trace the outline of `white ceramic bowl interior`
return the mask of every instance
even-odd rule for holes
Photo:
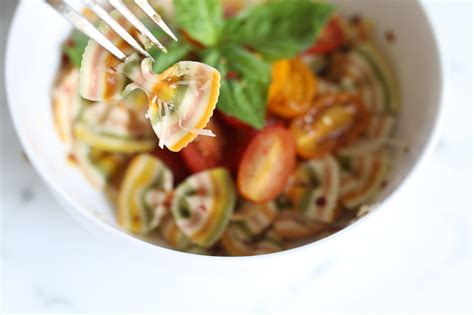
[[[60,141],[55,131],[52,117],[50,91],[61,60],[60,45],[71,30],[69,24],[59,15],[42,1],[22,1],[19,5],[10,32],[6,57],[6,85],[11,113],[20,139],[31,162],[44,180],[56,194],[68,210],[87,225],[95,225],[116,234],[127,234],[117,226],[114,218],[113,209],[101,192],[94,189],[76,168],[67,162],[64,146]],[[386,198],[396,190],[412,170],[417,162],[424,153],[432,137],[439,115],[441,91],[441,70],[437,45],[428,20],[420,4],[415,1],[383,1],[375,0],[345,1],[335,1],[342,15],[360,14],[374,21],[377,43],[392,62],[400,81],[402,96],[402,108],[396,128],[396,138],[407,143],[409,147],[408,155],[399,155],[393,175],[387,187],[380,196],[378,209],[384,208]],[[391,44],[383,38],[386,31],[394,31],[397,40]],[[305,246],[316,246],[316,242]],[[155,246],[156,250],[161,250],[160,246]]]

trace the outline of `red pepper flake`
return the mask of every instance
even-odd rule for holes
[[[141,218],[138,216],[136,215],[132,217],[133,224],[134,223],[139,223],[141,222]]]
[[[164,207],[168,209],[171,208],[172,204],[172,202],[174,195],[174,191],[172,191],[166,195],[164,203]]]
[[[381,188],[385,188],[388,184],[387,180],[383,180],[385,181],[382,181],[381,186]]]
[[[385,39],[389,42],[394,42],[396,40],[396,36],[395,36],[394,32],[389,30],[390,31],[386,31],[384,35],[385,35]]]
[[[207,193],[206,189],[205,189],[201,187],[202,188],[198,188],[196,192],[197,195],[202,196],[206,196],[207,194]]]
[[[351,23],[355,25],[359,24],[361,21],[361,17],[358,15],[353,15],[350,20]]]
[[[70,48],[73,48],[75,46],[75,42],[70,38],[66,40],[65,45]]]
[[[253,47],[249,45],[245,45],[245,48],[251,52],[256,52],[256,51]]]
[[[240,78],[237,72],[233,71],[229,71],[226,76],[226,79],[231,80],[239,80]]]
[[[206,208],[204,204],[200,204],[198,207],[201,212],[206,212]]]
[[[318,198],[317,198],[315,203],[317,203],[315,204],[319,207],[324,207],[326,204],[326,198],[322,196]]]

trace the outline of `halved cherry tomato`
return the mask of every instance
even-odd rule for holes
[[[234,117],[228,115],[219,110],[220,111],[217,111],[219,119],[222,121],[226,124],[234,128],[252,128],[252,127],[238,119]]]
[[[179,183],[187,177],[190,173],[187,167],[184,163],[179,153],[170,151],[166,148],[160,149],[162,148],[156,148],[150,153],[158,158],[166,164],[173,174],[175,183]]]
[[[198,172],[218,166],[222,164],[224,156],[225,135],[216,120],[212,120],[208,123],[207,128],[213,131],[216,136],[215,137],[203,136],[199,136],[180,151],[182,157],[187,166],[193,173]]]
[[[290,60],[282,60],[275,62],[272,66],[272,82],[269,89],[268,106],[269,110],[276,115],[285,118],[292,118],[304,113],[309,109],[314,97],[317,92],[317,82],[316,78],[309,67],[298,58]]]
[[[289,122],[288,120],[284,120],[280,118],[276,117],[278,116],[267,115],[265,120],[264,127],[280,126],[281,127],[289,127]]]
[[[368,115],[360,96],[352,93],[338,93],[336,94],[329,94],[318,99],[313,107],[306,114],[295,119],[292,123],[290,128],[296,143],[296,150],[299,156],[307,159],[319,157],[355,140],[367,127],[368,119]]]
[[[284,59],[274,62],[272,65],[272,69],[271,84],[269,88],[269,92],[268,99],[271,100],[276,97],[277,93],[281,90],[285,83],[286,79],[290,73],[290,63],[291,63],[290,59]]]
[[[315,44],[306,51],[305,54],[327,54],[341,46],[344,40],[344,35],[343,30],[336,18],[332,18],[326,25],[322,30],[319,35]]]
[[[276,197],[285,187],[287,180],[295,165],[295,148],[291,134],[286,128],[277,126],[266,128],[255,136],[247,147],[239,167],[237,180],[239,192],[247,199],[256,202],[263,202],[268,201]]]
[[[225,154],[224,165],[233,173],[237,172],[238,168],[246,149],[250,142],[258,131],[252,128],[248,128],[246,129],[238,129],[232,132],[232,137],[227,137],[227,143],[225,149],[226,153]]]

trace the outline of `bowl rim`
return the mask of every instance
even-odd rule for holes
[[[338,231],[318,240],[293,248],[272,253],[249,256],[215,256],[194,254],[171,249],[150,243],[109,225],[81,207],[76,201],[61,189],[60,185],[54,182],[45,169],[40,166],[32,149],[29,145],[21,129],[19,120],[14,114],[12,107],[15,102],[12,93],[12,80],[6,80],[9,76],[10,71],[9,62],[15,56],[12,47],[12,38],[18,25],[18,18],[26,1],[19,1],[11,21],[6,44],[4,62],[5,66],[4,71],[6,99],[16,133],[25,152],[34,169],[49,188],[70,205],[72,209],[64,209],[66,210],[78,212],[98,228],[110,231],[112,235],[153,253],[161,253],[174,258],[224,262],[259,261],[296,255],[325,246],[330,242],[341,239],[360,226],[370,217],[380,212],[380,209],[394,203],[408,183],[415,177],[423,163],[433,150],[439,136],[441,120],[446,97],[446,62],[441,50],[438,38],[434,30],[433,25],[424,5],[418,0],[414,3],[420,11],[428,26],[430,40],[435,46],[434,55],[436,59],[435,70],[437,74],[436,80],[439,87],[436,97],[437,106],[431,131],[420,152],[418,159],[416,159],[406,175],[388,196],[378,203],[374,209],[351,224]]]

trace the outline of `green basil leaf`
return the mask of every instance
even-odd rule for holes
[[[255,54],[250,52],[242,47],[236,46],[228,46],[222,49],[222,54],[229,65],[229,69],[238,73],[239,76],[244,80],[253,81],[261,83],[265,85],[269,85],[271,78],[271,68],[269,64],[256,56]]]
[[[218,42],[221,32],[221,28],[223,24],[223,12],[221,2],[220,0],[174,0],[176,23],[182,28],[194,39],[206,46],[212,46]]]
[[[208,48],[200,52],[200,60],[204,63],[216,68],[219,68],[219,64],[221,59],[221,51],[215,48]],[[228,74],[221,71],[226,70],[221,66],[219,70],[220,70],[221,74],[221,77],[224,77]]]
[[[73,31],[69,39],[63,45],[63,50],[70,60],[75,67],[79,68],[81,65],[82,59],[84,52],[86,46],[87,46],[89,39],[86,35],[78,31]]]
[[[160,50],[154,46],[149,52],[154,58],[155,62],[153,65],[153,69],[155,73],[160,73],[162,72],[176,63],[182,60],[192,51],[192,47],[186,43],[180,42],[173,42],[167,48],[168,52],[164,53]]]
[[[219,109],[227,115],[235,117],[244,122],[258,129],[263,128],[265,118],[266,98],[266,89],[262,89],[257,82],[246,82],[231,80],[221,80],[221,86],[219,100],[217,105]]]
[[[262,128],[264,123],[268,87],[270,83],[271,75],[271,69],[269,64],[244,48],[239,46],[227,46],[220,49],[207,49],[202,52],[201,56],[201,60],[206,63],[217,68],[220,72],[222,78],[219,98],[217,107],[226,114],[236,118],[258,129]],[[236,72],[239,78],[238,80],[230,80],[225,78],[229,72]]]
[[[320,3],[308,0],[293,1],[276,1],[252,7],[244,11],[226,22],[223,33],[227,36],[222,40],[232,43],[236,43],[250,47],[262,54],[268,60],[273,60],[293,57],[308,48],[315,40],[321,29],[325,25],[333,10],[333,6],[325,3]]]

